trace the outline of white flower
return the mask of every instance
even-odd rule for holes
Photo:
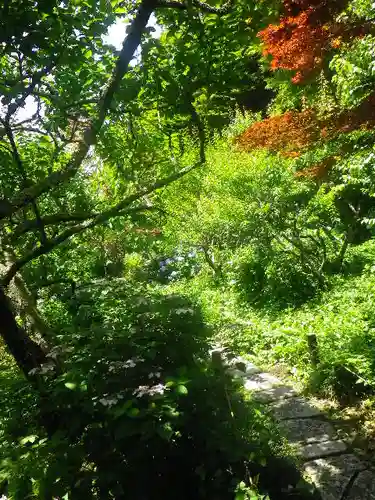
[[[144,361],[144,358],[134,357],[124,361],[113,361],[109,363],[109,370],[110,372],[114,372],[123,369],[133,368],[139,363]]]
[[[132,358],[123,363],[123,367],[126,368],[134,368],[136,365],[136,361]]]
[[[40,371],[41,374],[46,374],[55,370],[55,365],[52,363],[46,363],[41,366]]]
[[[60,355],[65,353],[69,353],[73,351],[74,349],[71,347],[60,345],[62,346],[56,346],[51,349],[46,355],[46,357],[50,357],[54,359],[55,359]]]
[[[142,397],[146,395],[149,396],[160,395],[164,394],[164,393],[166,389],[164,385],[160,383],[160,384],[155,385],[150,387],[148,386],[140,386],[136,389],[133,391],[133,395],[137,396],[138,397]]]
[[[110,407],[117,403],[118,401],[118,399],[114,397],[110,398],[102,398],[98,401],[104,406],[106,406]]]
[[[150,395],[160,394],[160,395],[164,394],[165,390],[165,386],[162,384],[160,383],[156,385],[152,387],[151,387],[150,391]]]

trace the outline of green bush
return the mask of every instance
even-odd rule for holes
[[[240,263],[237,283],[237,288],[243,298],[255,306],[260,307],[267,305],[279,308],[284,308],[292,306],[297,306],[314,296],[322,286],[323,277],[316,274],[314,270],[302,266],[298,258],[294,258],[289,253],[282,250],[274,250],[270,249],[267,255],[255,255],[251,260]]]
[[[198,309],[188,299],[175,295],[159,295],[146,289],[132,290],[119,279],[76,295],[75,318],[70,318],[62,327],[59,346],[52,351],[52,356],[59,353],[65,358],[65,372],[49,383],[49,393],[40,399],[34,394],[27,402],[21,388],[11,419],[5,422],[2,418],[1,479],[8,482],[8,493],[11,499],[38,498],[128,498],[129,493],[136,499],[173,498],[231,499],[241,480],[250,487],[249,478],[260,474],[260,489],[275,491],[273,499],[283,485],[283,478],[277,488],[268,481],[269,467],[276,472],[273,454],[281,452],[282,444],[270,421],[256,406],[245,402],[237,385],[210,365],[207,360],[210,333]],[[13,425],[22,418],[22,427]]]

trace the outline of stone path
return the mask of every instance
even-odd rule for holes
[[[234,377],[242,379],[246,390],[251,391],[254,399],[268,407],[279,424],[281,430],[300,458],[304,475],[314,484],[321,496],[322,500],[375,500],[375,471],[366,463],[353,454],[347,444],[338,438],[335,428],[322,412],[311,403],[298,395],[295,389],[282,383],[279,379],[268,373],[263,373],[253,364],[241,358],[233,358],[222,348],[214,348],[211,353],[213,362],[222,366]]]

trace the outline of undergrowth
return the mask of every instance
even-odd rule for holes
[[[303,384],[307,391],[331,397],[352,398],[375,391],[375,312],[373,307],[375,294],[375,267],[370,260],[375,248],[374,242],[370,241],[352,250],[348,256],[347,273],[330,277],[327,288],[299,307],[281,309],[270,304],[261,308],[253,307],[241,299],[234,286],[227,285],[207,286],[207,281],[204,276],[198,276],[194,280],[173,285],[174,289],[185,290],[201,304],[206,320],[216,332],[216,338],[220,343],[230,346],[234,351],[250,357],[263,367],[271,370],[278,364],[287,365],[290,377]],[[318,342],[319,356],[319,365],[314,368],[307,342],[307,334],[315,334]],[[361,273],[353,272],[361,263]]]
[[[199,307],[183,296],[175,294],[161,294],[150,287],[132,286],[120,280],[86,290],[64,304],[65,314],[56,315],[53,297],[44,306],[44,314],[56,328],[58,342],[53,353],[59,353],[64,359],[65,370],[57,377],[50,379],[46,387],[49,397],[30,390],[13,365],[5,364],[1,373],[0,442],[0,493],[13,500],[62,498],[66,499],[127,498],[130,490],[134,499],[178,498],[265,499],[311,498],[309,491],[301,490],[299,474],[289,457],[290,453],[272,420],[259,406],[243,393],[239,384],[209,362],[208,353],[212,330],[202,315]]]

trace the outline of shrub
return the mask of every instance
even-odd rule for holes
[[[239,274],[237,284],[237,288],[241,296],[255,306],[260,307],[267,304],[279,308],[283,308],[300,305],[315,295],[322,285],[320,277],[315,274],[313,269],[302,265],[302,262],[289,253],[282,249],[278,249],[267,254],[254,255],[249,260],[239,264]]]
[[[76,318],[60,337],[60,346],[51,353],[65,352],[65,372],[50,382],[50,394],[40,401],[34,393],[32,404],[26,404],[22,391],[16,392],[19,401],[11,422],[18,416],[24,424],[20,429],[5,424],[3,431],[1,478],[7,481],[9,498],[49,498],[53,497],[78,498],[128,498],[128,491],[134,499],[171,498],[232,499],[241,480],[248,484],[249,475],[262,475],[261,488],[269,489],[267,464],[274,451],[281,451],[281,442],[275,433],[271,422],[253,405],[246,404],[236,385],[225,376],[216,372],[206,359],[210,334],[198,309],[183,297],[174,295],[162,296],[144,288],[133,291],[120,280],[113,280],[108,284],[89,289],[77,297]],[[41,422],[46,425],[50,435],[41,429]]]

